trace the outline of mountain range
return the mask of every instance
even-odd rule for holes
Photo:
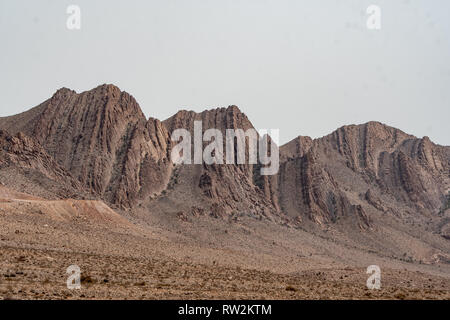
[[[224,165],[188,164],[174,165],[171,160],[171,151],[175,144],[171,139],[171,133],[178,128],[193,130],[194,121],[202,121],[203,129],[215,128],[221,130],[254,128],[247,116],[236,106],[207,110],[200,113],[183,110],[163,121],[153,118],[146,118],[133,96],[108,83],[81,93],[65,88],[59,89],[52,97],[26,112],[12,116],[0,118],[0,182],[3,188],[38,199],[52,201],[92,201],[99,201],[111,211],[115,221],[126,218],[138,225],[159,223],[169,230],[185,223],[201,224],[202,218],[238,224],[243,218],[271,224],[278,230],[297,230],[327,239],[341,246],[358,248],[384,257],[421,264],[450,265],[450,147],[437,145],[427,137],[419,138],[378,122],[344,126],[323,137],[315,139],[305,136],[300,136],[279,147],[280,165],[277,175],[265,176],[260,174],[260,164]],[[212,239],[213,230],[206,230]]]

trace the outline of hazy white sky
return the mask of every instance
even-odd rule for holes
[[[12,115],[26,110],[46,100],[60,87],[68,87],[81,93],[103,83],[113,83],[134,96],[146,115],[163,120],[182,108],[196,111],[235,104],[246,114],[257,128],[280,128],[280,142],[286,142],[299,135],[322,136],[345,124],[363,123],[372,120],[380,121],[420,137],[426,135],[439,144],[450,145],[450,0],[273,0],[161,0],[155,1],[63,0],[0,0],[0,116]],[[81,31],[71,31],[66,28],[67,6],[76,3],[81,9]],[[371,3],[381,7],[381,31],[368,30],[366,9]]]

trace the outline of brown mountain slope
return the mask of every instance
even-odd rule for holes
[[[259,166],[246,163],[239,165],[208,165],[204,164],[180,165],[176,167],[176,176],[164,196],[163,201],[179,202],[183,198],[178,207],[183,213],[192,214],[210,214],[214,216],[232,215],[244,212],[260,217],[272,217],[277,211],[276,207],[265,194],[264,187],[261,182],[264,181],[260,173]],[[172,132],[176,129],[184,128],[191,132],[192,137],[194,137],[194,121],[202,121],[202,134],[208,129],[217,129],[222,132],[224,139],[223,148],[224,152],[223,159],[226,155],[226,129],[241,129],[245,130],[255,129],[246,116],[235,105],[227,108],[219,108],[197,113],[190,111],[181,111],[163,122],[168,132]],[[246,155],[248,160],[248,142],[246,148]],[[203,147],[210,143],[204,142]]]
[[[72,199],[56,200],[48,200],[12,190],[0,185],[0,213],[9,216],[24,216],[29,215],[32,221],[37,219],[36,214],[40,219],[44,218],[52,222],[59,222],[72,223],[80,220],[92,225],[106,227],[118,227],[124,229],[133,229],[133,225],[126,219],[107,206],[104,202],[96,200],[76,200]]]
[[[297,138],[280,148],[283,158],[280,173],[280,202],[287,212],[294,214],[308,213],[319,220],[334,220],[345,212],[352,211],[342,199],[346,198],[356,206],[361,213],[369,206],[384,212],[390,212],[398,216],[408,213],[416,213],[429,215],[438,213],[445,203],[450,184],[450,148],[435,145],[426,137],[418,139],[399,130],[376,122],[370,122],[362,125],[342,127],[326,137],[314,140],[304,137]],[[293,171],[296,175],[292,176]]]
[[[0,181],[18,191],[21,191],[49,198],[83,198],[90,197],[89,193],[83,189],[81,183],[55,161],[42,147],[35,139],[20,132],[14,136],[12,136],[4,130],[0,130]]]
[[[161,191],[167,182],[171,166],[168,156],[168,133],[158,120],[152,119],[147,120],[133,97],[112,85],[102,85],[92,90],[78,94],[68,89],[60,89],[47,101],[26,113],[0,120],[0,126],[12,132],[22,131],[35,138],[58,163],[80,181],[84,188],[91,190],[109,203],[127,207],[134,205],[141,198],[148,197],[151,193]]]

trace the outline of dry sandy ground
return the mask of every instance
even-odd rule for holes
[[[296,274],[280,274],[266,271],[189,263],[166,259],[150,258],[135,258],[42,250],[1,247],[1,269],[0,296],[4,299],[380,299],[450,299],[449,280],[416,272],[401,270],[383,270],[382,279],[382,288],[378,290],[368,290],[365,285],[366,277],[364,269],[358,268],[336,269],[319,269],[300,272]],[[82,288],[78,290],[69,290],[66,286],[66,267],[71,264],[78,264],[82,271]]]
[[[448,264],[420,265],[366,252],[358,248],[347,247],[306,232],[278,226],[274,224],[243,219],[235,223],[209,218],[204,218],[189,222],[168,218],[174,225],[169,226],[160,219],[147,220],[148,225],[136,218],[128,220],[98,201],[49,201],[18,194],[4,194],[0,204],[0,299],[381,299],[450,299],[450,269]],[[380,290],[369,290],[366,286],[366,267],[371,264],[379,264],[382,270]],[[70,290],[65,286],[69,275],[65,272],[70,265],[78,265],[82,273],[82,289]]]

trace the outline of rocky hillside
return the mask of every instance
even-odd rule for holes
[[[13,136],[3,130],[0,130],[0,179],[1,183],[12,187],[13,189],[48,198],[84,198],[89,197],[89,192],[85,191],[80,182],[54,160],[34,138],[27,136],[21,132]]]
[[[298,137],[280,148],[283,158],[279,180],[279,196],[282,209],[291,215],[305,213],[318,222],[333,221],[348,213],[356,213],[362,224],[368,226],[370,218],[364,213],[369,209],[375,209],[381,212],[400,216],[407,213],[416,213],[426,215],[437,214],[444,203],[450,188],[450,148],[435,145],[426,137],[420,139],[393,128],[374,121],[361,125],[345,126],[322,138],[313,140],[308,137]]]
[[[96,194],[109,203],[123,207],[132,207],[137,201],[165,188],[171,171],[171,163],[168,154],[170,141],[165,127],[156,119],[146,119],[134,98],[128,94],[111,85],[102,85],[90,91],[78,94],[68,89],[60,89],[48,100],[28,112],[0,120],[0,126],[13,134],[20,131],[34,138],[58,164],[72,174],[83,186],[87,191]]]
[[[266,181],[260,172],[260,165],[249,164],[247,160],[246,163],[237,165],[218,164],[206,165],[207,164],[178,166],[176,176],[168,191],[177,194],[183,192],[188,203],[194,204],[191,208],[182,208],[184,213],[205,214],[211,214],[215,216],[233,215],[242,212],[250,213],[260,217],[271,217],[278,212],[276,204],[271,201],[270,196],[265,192],[268,186]],[[194,121],[202,121],[202,133],[209,129],[215,128],[221,131],[223,135],[223,159],[226,164],[226,129],[241,129],[245,131],[254,128],[246,116],[235,105],[227,108],[219,108],[198,113],[191,111],[181,111],[163,122],[169,133],[176,129],[184,128],[190,131],[194,137]],[[195,197],[198,201],[189,200],[191,191],[195,192]],[[246,159],[248,159],[249,146],[246,140]],[[235,141],[235,157],[236,153],[237,141]],[[204,142],[203,148],[210,143]],[[172,197],[169,193],[166,197]]]

